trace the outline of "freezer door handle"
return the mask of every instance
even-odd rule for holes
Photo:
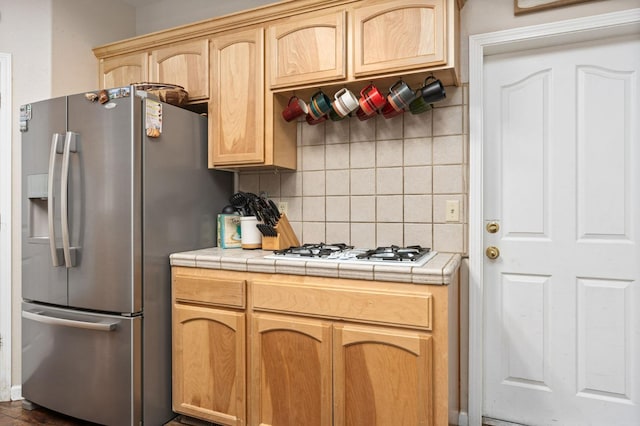
[[[117,325],[117,322],[89,322],[60,318],[43,314],[44,313],[38,313],[27,311],[22,311],[22,317],[31,320],[41,323],[52,325],[56,325],[77,328],[100,331],[114,331]]]
[[[63,151],[63,147],[61,143],[62,134],[54,133],[52,137],[49,162],[48,179],[48,190],[47,195],[48,209],[47,213],[48,217],[48,222],[49,242],[53,267],[61,266],[62,262],[59,255],[61,250],[56,247],[56,242],[54,220],[55,207],[54,194],[54,180],[56,158],[56,154],[61,154]]]
[[[76,142],[77,134],[68,130],[65,138],[62,164],[61,181],[61,221],[63,248],[65,266],[68,268],[75,266],[75,248],[70,248],[68,205],[68,184],[69,170],[70,152],[77,152]]]

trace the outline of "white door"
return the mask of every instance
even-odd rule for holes
[[[616,426],[640,424],[640,121],[640,41],[635,36],[489,56],[485,58],[484,112],[483,215],[486,224],[495,221],[499,226],[497,233],[484,232],[484,247],[496,246],[501,254],[494,260],[484,257],[484,385],[483,416],[530,425],[599,425]]]

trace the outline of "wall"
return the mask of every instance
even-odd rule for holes
[[[19,123],[19,105],[69,93],[76,93],[97,87],[97,63],[91,51],[91,47],[135,35],[134,9],[127,5],[96,0],[29,0],[18,2],[11,0],[0,0],[0,51],[12,54],[13,95],[12,104],[13,111],[12,136],[12,291],[12,385],[19,385],[21,381],[20,303],[21,299],[21,205],[20,201],[21,183],[21,157]]]
[[[148,4],[144,4],[138,7],[136,11],[136,34],[141,35],[160,30],[203,20],[214,17],[228,14],[253,8],[275,2],[272,0],[245,0],[223,1],[199,0],[183,0],[179,1],[171,0],[159,0]]]

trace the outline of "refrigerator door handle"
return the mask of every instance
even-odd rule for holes
[[[23,318],[46,324],[93,330],[100,331],[114,331],[117,325],[117,322],[88,322],[68,319],[51,316],[40,313],[36,313],[28,311],[22,311],[22,316]]]
[[[66,269],[75,266],[75,248],[70,248],[68,209],[68,186],[69,168],[70,152],[77,152],[76,142],[77,134],[68,130],[65,138],[62,164],[61,181],[61,221],[63,250]]]
[[[55,160],[56,154],[61,154],[63,151],[63,147],[60,141],[62,134],[54,133],[52,137],[48,173],[48,190],[47,195],[48,205],[48,209],[47,213],[48,217],[48,222],[49,242],[53,267],[61,266],[62,262],[59,256],[59,250],[56,246],[56,241],[54,221],[55,206],[54,195],[54,186]]]

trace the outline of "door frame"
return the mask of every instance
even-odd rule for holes
[[[483,406],[483,323],[484,289],[483,278],[484,252],[483,240],[484,236],[483,221],[483,119],[484,59],[488,56],[534,48],[538,48],[640,32],[640,8],[599,15],[470,36],[469,41],[469,115],[470,137],[469,222],[469,380],[468,423],[472,426],[481,425]]]
[[[0,365],[0,401],[6,401],[10,399],[12,366],[11,360],[12,352],[11,324],[12,306],[12,243],[11,209],[12,187],[12,130],[11,55],[7,53],[0,53],[0,92],[2,105],[0,109],[0,241],[0,332],[2,338],[2,349],[3,355]]]

